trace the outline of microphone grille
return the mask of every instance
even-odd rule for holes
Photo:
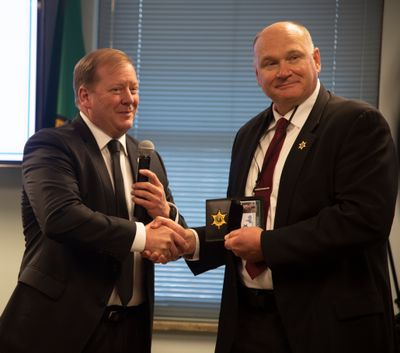
[[[138,152],[139,156],[148,156],[153,152],[155,147],[154,146],[153,142],[149,140],[142,140],[144,141],[140,141],[138,145]]]

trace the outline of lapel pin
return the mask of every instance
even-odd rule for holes
[[[299,142],[298,149],[301,150],[302,150],[307,147],[307,142],[303,140],[300,144]]]

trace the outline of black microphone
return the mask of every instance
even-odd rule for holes
[[[151,141],[147,140],[144,140],[139,143],[138,148],[138,169],[137,182],[143,182],[148,181],[148,177],[145,176],[139,173],[140,168],[141,169],[149,169],[150,167],[150,160],[151,160],[150,156],[151,154],[154,150],[154,145]]]
[[[149,169],[150,167],[151,155],[154,150],[154,144],[148,140],[144,140],[139,143],[138,148],[138,172],[136,182],[144,182],[148,181],[148,177],[145,176],[139,173],[139,169]],[[138,205],[134,205],[134,217],[139,220],[146,224],[151,221],[151,217],[148,216],[146,209]]]

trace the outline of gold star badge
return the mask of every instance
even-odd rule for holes
[[[212,221],[211,225],[215,225],[219,230],[221,226],[225,224],[227,224],[225,220],[226,214],[221,213],[221,212],[220,208],[217,213],[218,214],[212,215],[214,214],[210,215],[213,217],[213,223]]]
[[[303,150],[307,145],[307,142],[303,140],[300,144],[299,142],[298,148],[299,150]]]

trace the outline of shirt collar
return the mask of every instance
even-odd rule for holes
[[[312,94],[301,104],[298,107],[296,112],[291,120],[291,124],[299,128],[302,128],[306,121],[317,99],[319,93],[320,87],[320,82],[318,78],[316,87]],[[275,122],[281,118],[282,116],[277,112],[273,108],[273,111]],[[293,111],[293,109],[283,116],[287,119],[289,119]]]
[[[108,135],[104,132],[98,127],[81,111],[80,110],[80,114],[82,118],[86,124],[93,135],[97,143],[100,150],[103,150],[107,145],[109,141],[113,139],[113,138]],[[126,134],[125,134],[118,139],[123,147],[124,154],[127,155],[126,142]]]

